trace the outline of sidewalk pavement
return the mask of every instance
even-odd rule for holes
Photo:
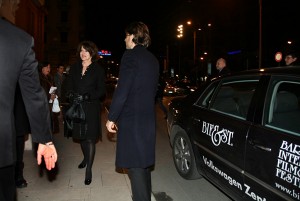
[[[79,143],[73,142],[72,138],[66,138],[63,134],[63,123],[60,115],[60,133],[54,135],[54,141],[58,154],[57,168],[53,170],[49,171],[37,165],[36,159],[34,156],[33,150],[25,150],[24,157],[24,161],[25,165],[24,170],[24,178],[28,181],[28,186],[25,188],[17,189],[17,201],[132,201],[131,194],[130,182],[127,174],[115,172],[115,148],[116,144],[113,137],[108,135],[105,127],[106,117],[105,111],[102,112],[102,141],[99,141],[96,145],[96,151],[95,158],[92,170],[93,174],[92,182],[89,186],[84,184],[85,174],[85,169],[78,169],[78,164],[82,161],[83,157]],[[152,194],[152,201],[155,201],[155,197]]]

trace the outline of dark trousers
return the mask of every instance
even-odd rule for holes
[[[14,172],[15,170],[13,165],[9,166],[8,166],[0,168],[0,200],[3,201],[15,201],[16,197],[16,189],[14,176]]]
[[[23,175],[24,164],[23,159],[25,143],[25,136],[23,135],[16,137],[16,158],[15,173],[15,177],[16,181],[25,179],[23,177]]]
[[[151,201],[151,193],[152,189],[151,182],[151,170],[148,168],[130,168],[128,171],[128,175],[130,179],[132,192],[133,201]]]
[[[55,113],[51,111],[51,115],[52,131],[54,133],[59,133],[59,121],[58,116],[59,118],[60,113]]]

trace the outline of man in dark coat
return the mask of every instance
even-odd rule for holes
[[[151,201],[151,168],[155,162],[156,121],[155,104],[155,97],[157,89],[159,74],[159,64],[157,58],[146,49],[150,43],[150,39],[148,27],[143,22],[132,22],[125,30],[126,36],[125,40],[126,46],[126,50],[121,60],[118,84],[114,93],[110,107],[106,126],[109,132],[115,133],[117,128],[116,166],[120,168],[128,168],[128,173],[131,183],[133,201]]]
[[[225,74],[229,74],[231,72],[229,68],[228,68],[226,64],[226,60],[223,58],[219,58],[216,63],[216,68],[218,71],[218,76],[225,75]]]
[[[39,143],[37,159],[39,165],[42,161],[42,156],[44,156],[45,163],[48,170],[54,169],[57,158],[57,153],[54,145],[52,142],[52,137],[50,125],[50,118],[48,105],[46,96],[42,88],[39,83],[39,78],[37,68],[37,64],[33,48],[34,42],[33,38],[22,30],[18,28],[10,22],[0,17],[0,83],[0,136],[0,201],[14,201],[16,197],[16,190],[14,176],[14,165],[16,158],[16,137],[14,117],[14,102],[16,86],[19,82],[21,91],[31,127],[32,140]],[[15,10],[15,6],[11,7],[12,1],[4,1],[0,0],[0,15],[2,15],[2,11],[9,9]]]

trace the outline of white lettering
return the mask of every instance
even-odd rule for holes
[[[295,144],[295,145],[292,143],[289,144],[287,141],[283,141],[283,142],[280,148],[292,153],[294,153],[298,155],[300,155],[300,146]]]
[[[224,172],[214,165],[213,161],[208,159],[204,156],[202,157],[205,165],[211,169],[217,174],[224,178],[226,180],[227,180],[230,185],[235,187],[241,190],[243,190],[242,187],[241,183],[240,183],[231,177],[231,176]],[[264,198],[260,196],[255,193],[250,191],[251,189],[249,185],[245,184],[244,183],[245,189],[245,194],[252,198],[253,200],[260,201],[266,201],[266,198]]]
[[[295,186],[299,188],[300,186],[300,146],[296,144],[290,143],[286,141],[282,141],[281,147],[280,147],[278,156],[277,160],[276,177],[280,178],[282,180]]]
[[[217,131],[218,131],[219,127],[218,125],[214,125],[206,122],[204,121],[203,120],[202,133],[204,133],[209,136],[213,135],[211,134],[213,133]]]
[[[210,168],[216,173],[222,177],[226,180],[227,180],[230,185],[233,186],[237,187],[238,189],[242,190],[242,184],[237,181],[230,176],[226,173],[219,169],[218,167],[214,166],[213,161],[209,160],[205,157],[203,155],[203,160],[205,165]]]
[[[262,201],[266,201],[266,198],[263,198],[257,195],[253,192],[250,192],[250,186],[249,186],[246,184],[243,185],[246,187],[245,192],[245,194],[252,198],[253,200]]]
[[[234,132],[231,131],[227,129],[223,129],[219,131],[219,125],[216,125],[208,123],[204,121],[203,120],[202,127],[202,133],[207,134],[205,135],[211,136],[211,140],[212,142],[215,146],[219,146],[222,143],[226,144],[230,146],[234,146],[233,145],[231,141],[231,140],[233,137]]]
[[[300,156],[296,156],[298,155],[282,150],[279,150],[279,153],[278,158],[282,159],[291,163],[298,166],[300,165]]]

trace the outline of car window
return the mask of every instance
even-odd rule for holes
[[[233,116],[243,119],[246,119],[253,94],[254,94],[256,87],[258,83],[258,80],[238,80],[240,81],[230,82],[226,83],[226,82],[222,83],[222,84],[217,92],[214,97],[215,97],[213,103],[211,104],[211,108],[212,110],[227,114]]]
[[[269,94],[270,98],[269,101],[270,103],[268,109],[266,122],[266,126],[271,127],[275,129],[297,135],[300,135],[300,125],[299,127],[300,119],[300,82],[294,81],[274,81],[274,84],[272,85],[272,89]]]
[[[215,83],[210,84],[202,94],[200,98],[199,98],[195,104],[196,105],[202,107],[208,108],[209,105],[214,91],[216,88],[218,84],[218,82],[213,82]]]

